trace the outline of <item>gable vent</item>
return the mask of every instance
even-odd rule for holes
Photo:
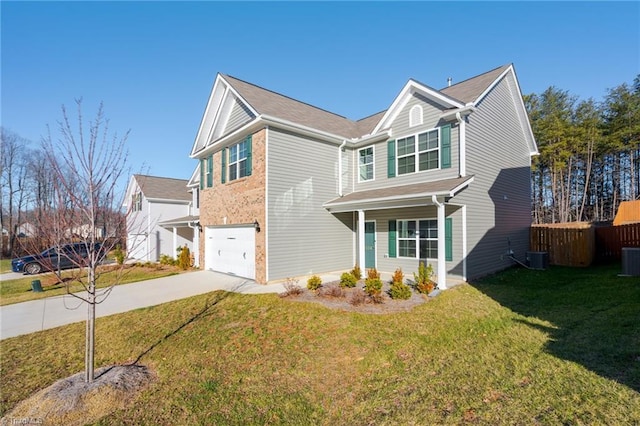
[[[409,126],[411,127],[424,124],[423,123],[423,110],[421,106],[419,105],[415,105],[411,108],[409,118]]]

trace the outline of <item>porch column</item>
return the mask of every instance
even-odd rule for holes
[[[363,210],[358,210],[358,230],[357,235],[358,233],[358,265],[364,272],[365,268],[365,214]]]
[[[177,227],[174,226],[172,229],[173,229],[173,254],[172,256],[174,259],[177,258]]]
[[[194,262],[194,266],[199,268],[200,264],[199,249],[199,230],[197,226],[193,228],[193,248]]]
[[[438,248],[437,281],[438,287],[441,289],[447,289],[446,280],[446,268],[445,225],[445,205],[443,199],[438,200],[436,196],[432,196],[432,202],[437,206],[437,228],[438,238],[437,242]]]

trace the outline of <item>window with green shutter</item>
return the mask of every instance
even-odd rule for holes
[[[226,175],[227,167],[226,169],[227,155],[227,148],[224,148],[221,153],[221,183],[226,183]]]
[[[453,261],[453,241],[452,222],[452,218],[445,218],[445,257],[446,261]]]
[[[395,177],[396,173],[396,147],[395,140],[390,140],[392,141],[388,141],[388,177],[391,178]]]
[[[205,185],[205,159],[201,159],[200,162],[200,188],[201,190],[204,189]]]
[[[250,134],[247,138],[237,144],[230,146],[228,150],[228,167],[227,176],[229,181],[235,180],[243,177],[250,176],[252,171],[252,138]]]
[[[207,169],[206,173],[207,187],[212,187],[213,185],[213,154],[211,154],[207,159]]]
[[[440,131],[441,135],[441,168],[451,168],[451,125],[447,124],[449,125],[442,126]]]
[[[389,230],[388,233],[388,254],[390,258],[397,258],[396,249],[397,242],[396,224],[396,220],[390,220],[388,223]]]

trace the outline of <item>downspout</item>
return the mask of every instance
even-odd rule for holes
[[[343,172],[342,161],[342,157],[341,153],[342,153],[345,146],[346,146],[347,140],[343,140],[343,141],[339,147],[338,156],[338,183],[339,187],[338,190],[338,194],[341,198],[343,195],[343,177],[342,179]]]
[[[445,204],[438,201],[437,196],[432,194],[432,202],[437,208],[437,225],[438,239],[437,243],[438,253],[437,278],[438,289],[447,289],[446,280],[446,258],[445,253],[446,249],[445,244]]]
[[[460,112],[456,112],[456,118],[459,124],[459,173],[460,177],[466,177],[466,126],[465,117],[462,116]]]

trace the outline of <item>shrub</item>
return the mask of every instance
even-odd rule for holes
[[[401,268],[397,268],[394,273],[391,280],[391,283],[404,283],[404,275]]]
[[[283,284],[284,289],[285,287],[285,292],[279,294],[280,297],[297,296],[303,293],[303,289],[298,284],[299,280],[292,278],[287,278]]]
[[[345,291],[339,286],[333,285],[329,285],[325,287],[322,287],[318,292],[318,296],[323,297],[325,297],[344,298],[346,295]]]
[[[176,265],[177,261],[172,257],[168,255],[164,254],[161,254],[159,261],[160,264],[163,265],[167,265],[172,266]]]
[[[186,245],[183,247],[178,247],[178,256],[177,263],[178,267],[182,270],[187,270],[193,266],[191,254],[189,249]]]
[[[365,284],[364,289],[365,293],[371,297],[377,295],[381,294],[383,283],[381,282],[383,281],[378,278],[368,278],[365,280]]]
[[[322,285],[322,281],[320,277],[316,275],[313,275],[308,279],[307,284],[307,288],[310,290],[315,290],[319,289]]]
[[[367,278],[370,279],[380,279],[380,275],[376,268],[372,268],[368,270],[367,271]]]
[[[340,287],[343,287],[352,288],[356,286],[357,280],[355,276],[351,273],[347,272],[343,273],[342,274],[340,280]]]
[[[125,253],[120,246],[118,244],[113,252],[113,255],[115,260],[118,265],[122,265],[124,263],[125,257]]]
[[[355,306],[358,306],[365,303],[366,299],[366,295],[364,291],[361,289],[355,289],[352,293],[349,303]]]
[[[411,298],[411,291],[410,287],[406,284],[398,281],[394,281],[391,285],[389,290],[389,294],[392,299],[405,300]]]
[[[424,294],[428,294],[435,288],[435,284],[431,278],[433,275],[433,268],[431,264],[425,266],[424,262],[420,262],[418,270],[418,274],[414,273],[415,287],[418,292]]]
[[[362,272],[359,266],[358,267],[357,263],[351,271],[351,273],[357,281],[361,279],[362,277]]]

